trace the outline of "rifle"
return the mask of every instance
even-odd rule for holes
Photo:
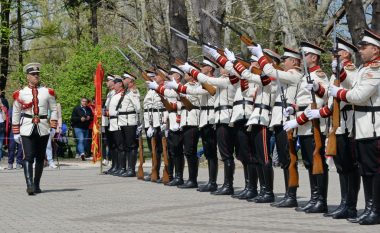
[[[326,155],[335,156],[336,156],[337,152],[337,148],[336,133],[337,130],[340,126],[340,102],[335,96],[333,99],[332,126],[330,130],[328,135],[328,139],[326,151]],[[338,46],[337,39],[336,26],[334,21],[334,48],[335,46],[333,53],[337,61],[337,65],[335,73],[334,85],[339,87],[340,85],[340,61],[338,53]]]
[[[209,17],[215,22],[221,25],[223,26],[221,27],[227,27],[229,28],[238,35],[241,41],[248,46],[257,46],[257,45],[250,36],[242,32],[233,26],[229,23],[217,18],[209,13],[209,12],[203,9],[202,8],[202,12]],[[281,67],[276,64],[274,64],[272,58],[266,54],[263,55],[267,58],[267,59],[269,63],[272,63],[273,67],[279,70],[283,70]],[[246,67],[247,68],[250,66]]]
[[[167,140],[165,136],[165,132],[161,132],[162,134],[162,146],[163,152],[164,166],[162,180],[164,184],[166,184],[170,182],[169,173],[168,168],[169,164],[167,150]]]
[[[137,179],[143,180],[144,178],[143,163],[144,165],[145,161],[143,151],[143,141],[142,136],[141,134],[143,133],[140,133],[139,140],[139,162],[137,175]]]
[[[154,133],[151,139],[152,155],[152,164],[151,177],[151,181],[153,182],[157,182],[158,178],[158,174],[157,167],[158,166],[157,161],[157,155],[156,150],[157,146],[156,137],[155,133]]]
[[[288,149],[290,160],[289,169],[288,167],[289,172],[288,185],[290,187],[299,187],[299,177],[297,167],[297,163],[298,159],[296,151],[295,152],[295,147],[293,137],[293,130],[289,130],[287,133]],[[280,79],[279,81],[278,71],[276,70],[277,77],[276,77],[278,88],[280,91],[280,96],[283,110],[287,107],[287,102],[284,91],[283,87],[281,84]],[[287,121],[289,121],[291,116],[287,116]],[[281,121],[281,126],[283,123],[281,119]]]
[[[115,47],[124,58],[131,63],[134,67],[138,69],[142,75],[142,78],[146,81],[152,81],[151,79],[147,74],[137,63],[132,60],[130,56],[122,51],[116,45]],[[163,97],[162,95],[159,95],[162,102],[166,110],[171,111],[173,111],[174,110],[168,100]],[[142,55],[137,54],[136,55],[140,57]],[[134,51],[136,50],[131,50]]]
[[[321,155],[320,151],[322,147],[322,140],[321,135],[320,124],[319,119],[313,119],[312,122],[315,147],[313,153],[313,164],[312,173],[313,175],[320,174],[324,174]],[[301,50],[302,58],[305,72],[307,81],[308,83],[312,83],[313,81],[310,76],[309,70],[305,59],[305,54],[303,50]],[[311,92],[312,98],[311,109],[317,109],[317,106],[315,94],[313,90]]]

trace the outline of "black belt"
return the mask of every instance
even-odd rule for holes
[[[201,109],[197,106],[194,106],[192,110],[196,109],[198,110]],[[183,106],[182,105],[181,110],[187,110],[185,106]]]
[[[23,113],[22,116],[26,118],[32,118],[47,119],[48,117],[48,115],[31,115]]]
[[[305,111],[308,106],[298,106],[298,111]]]
[[[119,117],[117,116],[111,116],[108,118],[113,119],[115,119]]]
[[[163,112],[167,110],[164,108],[158,109],[154,109],[150,108],[148,109],[144,109],[145,112]]]
[[[379,112],[380,110],[380,106],[356,106],[355,104],[354,109],[354,111],[363,112]]]
[[[136,111],[129,111],[125,112],[119,112],[118,115],[123,115],[136,114]]]
[[[352,105],[346,105],[340,110],[343,111],[349,111],[353,110]]]
[[[256,104],[255,102],[254,107],[254,108],[267,109],[265,110],[271,111],[271,107],[269,105],[261,104]]]
[[[213,110],[214,108],[214,106],[202,106],[201,105],[200,110]]]
[[[232,109],[232,106],[228,105],[221,105],[223,106],[219,106],[215,108],[215,111],[219,111],[224,110]]]
[[[283,107],[283,103],[281,102],[275,102],[274,106]],[[287,103],[286,102],[286,107],[291,107],[292,105],[293,104]]]
[[[234,106],[239,105],[244,105],[242,104],[247,105],[252,105],[255,103],[253,101],[245,100],[238,100],[240,101],[235,101],[233,104]]]

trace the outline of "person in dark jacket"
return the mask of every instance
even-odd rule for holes
[[[77,143],[77,147],[76,149],[80,156],[83,161],[85,160],[85,153],[87,146],[87,140],[90,135],[89,134],[89,126],[93,119],[93,115],[91,110],[88,106],[88,99],[83,97],[81,100],[81,104],[80,105],[75,107],[73,110],[71,118],[71,126],[73,127]]]

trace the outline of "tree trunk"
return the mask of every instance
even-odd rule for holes
[[[154,0],[143,0],[141,9],[145,8],[145,12],[143,12],[144,22],[144,30],[146,34],[147,41],[154,45],[157,45],[156,41],[156,35],[154,30],[153,13],[154,15],[156,10],[152,9],[152,1]],[[150,48],[148,55],[148,59],[153,63],[159,60],[159,58]]]
[[[6,85],[7,78],[9,66],[9,56],[10,48],[9,50],[10,41],[10,37],[11,31],[9,25],[10,6],[11,0],[1,0],[1,41],[0,39],[1,45],[1,55],[0,60],[1,64],[0,69],[0,91],[3,91],[5,89]]]
[[[231,43],[231,30],[229,28],[225,28],[224,31],[224,47],[229,48]],[[226,15],[231,15],[232,9],[232,1],[230,0],[226,0],[225,3],[225,9]]]
[[[81,29],[79,21],[80,23],[80,11],[79,9],[75,9],[75,19],[76,25],[75,27],[76,31],[76,35],[77,43],[79,43],[81,38]]]
[[[200,20],[201,28],[201,37],[205,42],[209,42],[214,45],[221,47],[222,25],[219,24],[214,21],[209,17],[202,13],[200,13],[201,21]],[[224,14],[224,8],[223,1],[221,0],[198,0],[199,3],[202,9],[204,9],[210,13],[214,16],[221,19]]]
[[[185,0],[169,0],[169,18],[170,26],[174,27],[174,28],[178,29],[187,34],[189,33],[189,28],[187,18],[187,12],[185,4]],[[170,45],[170,63],[174,63],[173,62],[175,58],[179,58],[186,62],[188,53],[187,45],[187,41],[178,37],[171,32]]]
[[[380,33],[380,2],[378,1],[373,1],[372,6],[372,14],[371,29],[376,32],[379,33]]]
[[[346,15],[348,26],[349,31],[351,35],[352,41],[355,45],[359,42],[362,36],[363,31],[367,28],[363,6],[361,0],[345,0],[344,3],[347,12]],[[356,58],[356,63],[357,65],[361,63],[361,60],[359,55],[357,53]]]
[[[22,28],[22,15],[21,17],[22,5],[21,0],[17,0],[17,32],[18,42],[19,52],[18,57],[19,63],[22,67],[23,63],[23,45]]]
[[[98,26],[97,18],[98,0],[92,0],[90,3],[91,16],[90,21],[90,27],[92,39],[94,45],[97,45],[99,41],[98,34],[97,26]]]

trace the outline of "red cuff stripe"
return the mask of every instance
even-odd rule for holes
[[[157,91],[160,95],[164,95],[165,88],[163,84],[161,84],[161,86],[160,84],[157,90]]]
[[[263,85],[264,86],[265,86],[271,83],[271,80],[269,76],[263,76],[261,77],[261,81]]]
[[[318,97],[322,98],[324,96],[325,92],[325,88],[319,83],[318,82],[319,87],[318,91],[315,93]]]
[[[326,118],[332,115],[332,111],[330,110],[328,106],[325,106],[319,110],[319,112],[322,118]]]
[[[339,77],[340,81],[341,82],[342,82],[346,79],[347,75],[348,74],[344,71],[343,70],[340,74],[340,79]]]
[[[234,66],[234,69],[238,72],[236,73],[240,74],[246,69],[241,63],[237,61],[236,63],[235,61],[233,68]]]
[[[186,94],[186,92],[187,86],[181,85],[183,84],[178,84],[178,89],[177,89],[179,93]]]
[[[240,79],[240,84],[241,90],[242,92],[248,89],[249,87],[249,85],[248,80],[246,80],[242,79],[241,81]]]
[[[268,61],[266,57],[264,56],[262,56],[258,61],[260,68],[263,69],[264,68],[267,63],[268,65]]]
[[[239,82],[239,78],[236,76],[229,76],[229,79],[232,85],[233,85]]]
[[[346,97],[348,90],[342,89],[338,91],[337,94],[337,99],[343,101],[348,102],[346,98]]]
[[[217,63],[223,67],[224,67],[227,62],[228,62],[227,58],[223,56],[219,56],[216,61]]]
[[[195,69],[191,69],[190,74],[197,82],[197,76],[199,75],[199,71]]]
[[[300,125],[302,125],[308,122],[308,120],[309,120],[305,114],[306,113],[302,113],[299,117],[296,118],[297,123]]]
[[[19,134],[20,132],[20,126],[18,125],[12,125],[12,128],[13,134]]]

